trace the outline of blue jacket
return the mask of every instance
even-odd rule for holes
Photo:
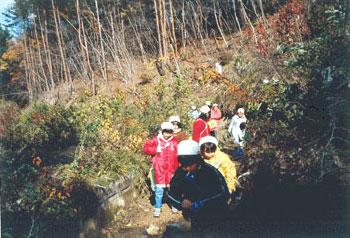
[[[227,202],[229,198],[229,192],[224,178],[218,170],[209,164],[203,162],[195,173],[185,171],[179,167],[175,172],[169,186],[168,196],[172,205],[180,210],[184,210],[181,205],[181,202],[185,199],[187,199],[194,203],[192,210],[183,211],[197,221],[212,219],[220,219],[228,210]]]

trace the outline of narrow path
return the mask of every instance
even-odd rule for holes
[[[158,218],[153,217],[153,207],[148,197],[139,197],[130,204],[129,204],[128,208],[118,212],[116,218],[105,228],[100,233],[106,237],[148,237],[149,232],[154,232],[155,235],[160,235],[164,233],[167,227],[167,225],[181,223],[181,226],[190,229],[190,223],[184,220],[180,211],[176,214],[172,214],[171,210],[167,204],[163,204],[161,216]]]

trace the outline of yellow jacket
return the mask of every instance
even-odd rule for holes
[[[205,159],[203,160],[213,166],[219,170],[226,180],[227,185],[229,190],[231,192],[235,191],[236,185],[237,176],[236,173],[236,169],[235,165],[230,159],[228,155],[218,149],[217,150],[214,156],[210,159]]]

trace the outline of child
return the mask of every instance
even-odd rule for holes
[[[243,108],[239,108],[237,111],[237,114],[233,116],[230,123],[228,128],[228,132],[232,134],[234,147],[234,155],[237,156],[242,156],[243,154],[243,147],[244,143],[243,138],[243,131],[240,127],[241,123],[245,123],[242,126],[244,125],[244,128],[247,120],[244,114],[244,110]]]
[[[242,149],[243,148],[244,142],[245,130],[246,132],[245,128],[246,130],[246,124],[245,122],[241,122],[239,126],[240,128],[240,133],[238,135],[238,139],[239,145]]]
[[[212,108],[211,101],[205,101],[205,105],[209,107],[211,109]]]
[[[200,109],[200,116],[194,121],[193,128],[192,139],[198,143],[202,137],[204,137],[210,135],[210,131],[209,127],[207,123],[210,117],[210,108],[207,106],[202,106]]]
[[[155,194],[155,198],[156,202],[154,208],[154,217],[159,217],[161,212],[162,204],[162,200],[164,192],[164,188],[168,187],[171,179],[176,169],[178,168],[179,164],[177,160],[177,149],[178,143],[172,134],[173,132],[173,124],[169,122],[163,122],[161,125],[162,132],[159,135],[149,140],[144,144],[143,149],[145,153],[152,156],[152,161],[154,169],[156,181]],[[176,209],[172,209],[173,213],[177,213]]]
[[[173,135],[178,142],[180,142],[187,139],[187,135],[186,134],[182,129],[182,124],[181,124],[179,116],[171,116],[169,119],[169,123],[170,121],[173,125]]]
[[[216,104],[213,104],[213,108],[211,108],[211,119],[215,120],[216,122],[216,127],[211,130],[210,134],[217,139],[218,137],[218,133],[220,122],[220,120],[222,116],[221,110],[218,108],[218,104],[214,103]]]
[[[198,231],[204,235],[206,231],[219,231],[223,223],[227,220],[229,208],[228,204],[229,194],[227,186],[224,178],[220,172],[212,166],[207,163],[205,163],[199,154],[199,148],[198,143],[192,140],[185,140],[180,142],[178,148],[178,159],[181,165],[175,172],[169,186],[168,195],[171,204],[177,208],[182,210],[184,217],[191,217],[191,230]]]
[[[199,117],[200,113],[196,110],[196,106],[193,105],[191,108],[192,110],[190,114],[189,113],[189,117],[190,117],[194,120],[195,120]]]
[[[236,179],[237,181],[235,164],[231,161],[228,155],[219,150],[218,146],[218,142],[216,138],[211,136],[206,136],[201,139],[199,143],[200,149],[200,153],[205,162],[208,163],[214,167],[219,170],[225,179],[230,193],[234,192],[236,188]]]

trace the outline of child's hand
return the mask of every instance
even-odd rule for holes
[[[192,209],[193,204],[190,200],[186,199],[185,198],[182,202],[182,204],[181,204],[184,209]]]

